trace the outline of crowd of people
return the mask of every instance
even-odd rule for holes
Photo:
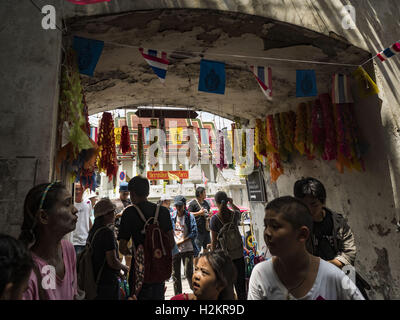
[[[172,199],[164,194],[157,204],[147,201],[150,189],[149,180],[137,175],[128,182],[120,185],[120,198],[113,200],[103,198],[97,201],[95,195],[83,200],[83,187],[77,183],[75,187],[75,200],[65,186],[57,182],[41,184],[31,189],[25,197],[23,222],[18,240],[6,235],[0,235],[0,299],[51,300],[93,299],[104,300],[165,300],[166,282],[172,277],[175,295],[171,300],[252,300],[285,299],[316,300],[362,300],[367,298],[365,290],[369,287],[359,274],[353,283],[342,270],[345,266],[354,265],[356,250],[354,236],[345,218],[340,214],[325,207],[326,193],[323,183],[313,178],[303,178],[295,182],[293,196],[279,197],[266,204],[264,215],[264,239],[272,258],[256,264],[246,285],[245,261],[242,237],[238,228],[241,214],[239,209],[223,190],[214,194],[219,213],[211,216],[205,188],[197,187],[194,200],[188,202],[182,194]],[[192,292],[182,292],[181,264],[183,264],[186,277]]]

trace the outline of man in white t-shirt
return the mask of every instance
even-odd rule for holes
[[[364,300],[363,296],[355,285],[345,273],[334,265],[308,253],[306,243],[311,233],[313,222],[311,214],[307,206],[299,200],[292,197],[288,196],[275,199],[266,205],[264,222],[265,226],[264,239],[273,257],[256,265],[252,272],[249,283],[248,300],[255,300]]]
[[[74,246],[77,256],[85,248],[86,242],[90,228],[92,227],[92,222],[90,218],[92,213],[92,208],[90,200],[83,200],[83,186],[78,182],[75,186],[75,203],[74,205],[78,211],[77,214],[78,219],[76,224],[76,228],[73,233],[72,238],[72,242]]]

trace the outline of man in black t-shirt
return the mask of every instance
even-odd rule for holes
[[[206,196],[206,191],[204,187],[197,187],[195,195],[197,197],[191,201],[188,207],[188,211],[193,214],[196,220],[198,234],[195,240],[195,243],[200,251],[202,247],[207,251],[207,245],[211,243],[209,227],[209,219],[210,207],[209,203],[205,200]]]
[[[120,246],[120,252],[124,255],[132,254],[128,248],[128,242],[131,238],[135,248],[140,244],[144,244],[145,238],[145,233],[142,232],[144,227],[144,222],[138,214],[136,209],[132,206],[125,209],[121,218],[121,222],[119,230],[118,238]],[[143,213],[146,219],[146,220],[155,215],[157,205],[148,201],[147,198],[148,197],[150,188],[148,179],[140,176],[137,176],[130,180],[128,186],[132,203],[136,205]],[[164,283],[144,283],[138,296],[138,300],[164,300]],[[160,227],[167,234],[172,248],[175,244],[170,214],[167,208],[161,206],[158,219]],[[134,287],[132,282],[134,269],[134,258],[132,258],[129,280],[130,289]]]

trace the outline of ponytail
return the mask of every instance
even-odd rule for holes
[[[215,198],[216,203],[221,205],[220,212],[219,210],[220,218],[221,216],[223,222],[225,223],[229,222],[232,218],[232,216],[233,212],[227,207],[228,199],[228,198],[227,194],[223,191],[220,191],[216,193]]]

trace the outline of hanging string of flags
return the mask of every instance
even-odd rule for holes
[[[150,66],[154,72],[158,77],[164,85],[165,81],[167,70],[169,63],[167,59],[167,53],[163,51],[159,51],[150,49],[139,48],[139,50],[145,60]]]
[[[365,97],[379,92],[377,86],[362,66],[377,56],[382,62],[396,55],[400,52],[400,41],[395,43],[390,47],[380,52],[375,56],[363,63],[359,65],[313,61],[260,57],[247,57],[252,58],[272,60],[334,65],[352,67],[358,68],[352,73],[358,84],[360,96]],[[198,91],[225,95],[226,74],[224,62],[201,59],[200,64],[200,71]],[[101,55],[105,42],[98,40],[84,38],[75,36],[73,43],[73,48],[78,52],[79,66],[80,73],[92,76]],[[169,64],[168,55],[166,50],[145,49],[146,48],[125,45],[111,42],[106,42],[115,45],[137,48],[143,57],[163,84],[164,85]],[[318,93],[316,79],[316,75],[314,70],[296,70],[296,97],[315,97]],[[341,74],[334,74],[332,84],[332,103],[352,103],[353,99],[350,89],[350,80],[349,75]],[[267,100],[272,101],[272,70],[269,66],[255,65],[251,65],[250,69]],[[213,54],[215,55],[235,57],[246,57],[244,56],[229,54]]]
[[[395,42],[391,47],[387,48],[376,55],[382,62],[392,57],[400,52],[400,42]]]

